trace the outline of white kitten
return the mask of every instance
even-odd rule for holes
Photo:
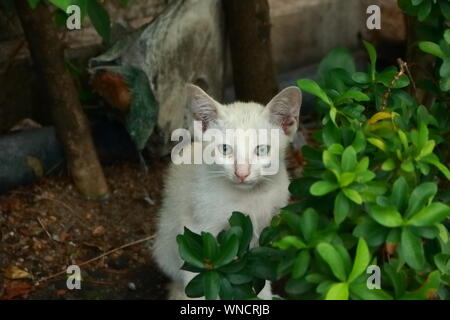
[[[228,160],[225,164],[192,164],[172,165],[167,177],[154,246],[154,257],[159,266],[173,281],[169,299],[187,299],[183,289],[196,274],[181,270],[182,261],[179,256],[176,235],[183,233],[184,226],[197,233],[204,231],[216,235],[228,226],[228,220],[234,210],[249,215],[254,227],[253,247],[256,243],[262,230],[288,201],[289,195],[288,189],[289,181],[284,159],[286,149],[298,126],[298,120],[301,103],[301,91],[295,87],[286,88],[271,100],[266,107],[255,103],[244,103],[238,102],[228,105],[222,105],[215,101],[199,88],[193,85],[188,85],[187,101],[194,119],[202,122],[202,128],[205,135],[211,130],[215,130],[225,134],[227,129],[265,129],[270,131],[265,138],[269,138],[271,128],[280,133],[277,141],[255,138],[242,139],[238,134],[226,134],[221,142],[213,141],[214,153]],[[277,157],[278,167],[276,174],[263,175],[262,169],[267,165],[259,163],[257,159],[273,159],[270,155]],[[268,299],[272,298],[270,284],[268,282],[258,297]],[[202,145],[204,150],[207,144]]]

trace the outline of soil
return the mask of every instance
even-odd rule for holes
[[[105,172],[111,192],[110,198],[103,201],[90,201],[81,197],[74,188],[69,177],[44,178],[36,184],[16,189],[0,197],[0,299],[165,299],[167,280],[152,261],[149,247],[152,243],[151,236],[154,231],[154,220],[161,202],[160,198],[164,173],[170,160],[164,159],[149,164],[149,173],[144,173],[138,165],[127,163],[106,167]],[[81,266],[81,290],[68,290],[66,284],[66,272],[48,280],[44,279],[67,269],[67,265],[80,264],[111,250],[115,251],[99,259]],[[114,250],[126,244],[150,237],[149,240],[120,249]]]

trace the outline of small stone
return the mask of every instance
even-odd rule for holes
[[[128,283],[128,288],[133,291],[137,290],[136,289],[136,285],[132,282]]]

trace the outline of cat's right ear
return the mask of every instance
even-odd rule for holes
[[[187,91],[187,103],[190,110],[192,114],[194,120],[202,122],[203,131],[206,131],[210,124],[217,119],[218,115],[218,103],[206,93],[199,87],[189,83],[186,87]]]

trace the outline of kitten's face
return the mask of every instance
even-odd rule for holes
[[[280,93],[265,107],[255,103],[236,103],[229,105],[222,105],[215,101],[199,88],[191,85],[188,88],[188,99],[194,120],[201,121],[202,136],[195,139],[202,141],[203,150],[208,152],[216,161],[208,166],[208,173],[212,179],[225,179],[238,188],[249,189],[262,182],[270,180],[278,171],[284,160],[285,152],[292,136],[296,132],[298,124],[298,118],[301,102],[301,91],[294,87],[287,88]]]

